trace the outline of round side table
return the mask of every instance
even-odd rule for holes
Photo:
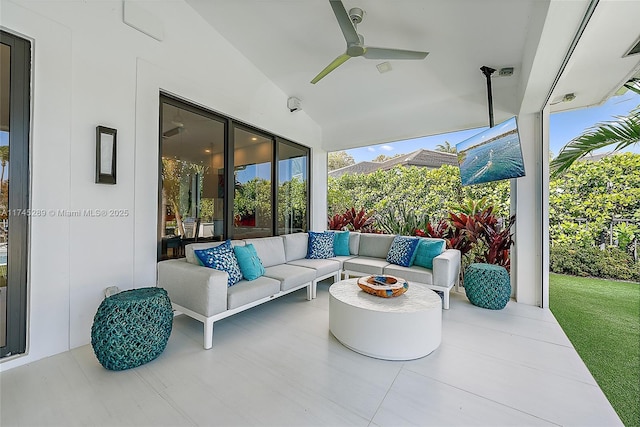
[[[173,314],[171,303],[165,289],[154,287],[149,287],[124,291],[106,298],[101,303],[94,317],[91,333],[91,343],[95,354],[100,363],[107,369],[117,371],[136,367],[155,359],[164,351],[172,329]]]
[[[472,304],[479,307],[495,310],[503,309],[509,301],[511,294],[510,278],[509,274],[505,268],[497,265],[481,263],[474,263],[469,265],[465,271],[464,278],[464,288],[467,297]]]

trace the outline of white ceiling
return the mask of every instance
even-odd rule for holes
[[[322,127],[324,147],[328,149],[349,148],[488,125],[486,79],[479,69],[483,64],[494,68],[515,67],[513,77],[492,77],[495,117],[498,122],[526,110],[536,111],[542,108],[588,5],[588,0],[535,0],[343,0],[345,8],[360,7],[367,12],[357,31],[365,37],[365,45],[429,51],[425,60],[390,61],[393,71],[381,75],[375,66],[382,61],[354,57],[313,86],[309,81],[334,59],[345,51],[346,45],[328,0],[186,0],[191,6],[286,94],[302,99],[302,110]],[[576,94],[574,102],[554,104],[555,110],[600,103],[615,91],[639,68],[640,56],[620,58],[640,35],[637,19],[640,15],[640,1],[601,1],[551,98],[552,103],[570,91]]]

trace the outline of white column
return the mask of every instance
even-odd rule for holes
[[[512,265],[511,278],[516,300],[521,303],[532,305],[543,306],[543,289],[548,287],[548,263],[547,259],[548,245],[548,207],[546,194],[548,190],[548,130],[543,127],[543,122],[548,122],[548,113],[542,114],[537,113],[518,115],[518,124],[522,147],[526,176],[512,181],[512,213],[516,213],[515,244],[512,250]],[[548,296],[548,288],[544,294]]]

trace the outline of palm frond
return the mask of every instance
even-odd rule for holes
[[[629,116],[616,116],[617,121],[612,121],[600,123],[587,130],[586,132],[570,141],[561,151],[559,154],[551,163],[552,178],[559,176],[562,172],[566,171],[574,162],[592,152],[605,147],[614,146],[613,151],[618,151],[634,144],[640,142],[640,108],[636,108],[630,112]]]
[[[640,94],[640,78],[633,78],[623,85],[626,88],[638,94]]]

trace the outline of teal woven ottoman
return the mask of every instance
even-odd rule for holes
[[[511,293],[510,278],[509,274],[505,268],[497,265],[480,263],[473,263],[466,268],[464,275],[464,286],[467,297],[472,304],[479,307],[495,310],[503,309],[506,305],[510,298]]]
[[[164,350],[172,330],[173,313],[171,303],[165,289],[154,287],[149,287],[124,291],[106,298],[101,303],[94,317],[91,333],[91,343],[95,354],[100,363],[107,369],[117,371],[129,369],[139,366],[157,358]]]

